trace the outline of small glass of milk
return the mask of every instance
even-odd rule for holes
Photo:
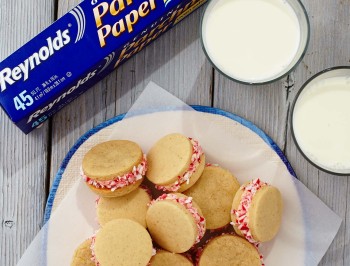
[[[310,28],[308,17],[304,7],[299,0],[211,0],[207,6],[202,18],[201,29],[201,37],[203,49],[208,59],[218,71],[231,79],[244,84],[263,84],[272,82],[288,74],[300,62],[306,51],[308,45]]]
[[[308,80],[302,87],[298,93],[292,107],[291,126],[292,132],[292,136],[299,150],[306,159],[315,166],[328,173],[339,175],[350,175],[350,67],[344,66],[327,69],[317,74]]]

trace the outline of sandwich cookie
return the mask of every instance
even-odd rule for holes
[[[88,239],[81,243],[75,251],[71,264],[71,266],[95,266],[95,264],[92,259],[92,253],[90,247],[92,243],[92,239]]]
[[[97,266],[122,266],[147,265],[152,257],[153,251],[152,240],[146,229],[138,223],[127,219],[117,219],[111,221],[106,224],[97,232],[95,237],[92,238],[92,243],[91,248],[93,256],[93,260]]]
[[[280,191],[275,187],[264,182],[259,179],[255,179],[250,182],[242,186],[237,192],[233,200],[231,216],[233,226],[236,233],[246,238],[250,242],[257,245],[261,242],[265,242],[274,238],[278,232],[281,224],[283,204]]]
[[[206,227],[205,224],[205,220],[199,207],[191,198],[179,193],[174,194],[164,194],[155,200],[152,201],[146,215],[146,223],[153,240],[163,248],[174,253],[182,253],[188,251],[195,244],[199,242],[204,235]]]
[[[197,256],[197,266],[221,266],[225,265],[236,266],[261,266],[265,264],[263,264],[258,251],[256,247],[241,237],[233,235],[227,234],[222,235],[212,239],[207,243],[203,249]]]
[[[185,255],[173,253],[163,250],[157,250],[156,255],[153,256],[149,264],[151,266],[165,266],[163,265],[172,266],[193,266],[193,264],[190,259],[185,256]]]
[[[148,207],[148,205],[152,199],[151,196],[147,190],[141,187],[139,187],[130,193],[126,195],[119,197],[109,198],[105,198],[101,197],[97,202],[97,218],[100,225],[103,226],[108,222],[115,219],[122,218],[129,219],[137,222],[146,228],[146,214]]]
[[[240,185],[236,178],[227,170],[215,165],[207,165],[204,170],[199,180],[190,188],[183,193],[192,198],[198,204],[201,209],[206,220],[206,229],[218,229],[230,223],[231,219],[230,213],[234,196],[239,188]]]
[[[180,134],[171,134],[162,138],[152,147],[147,156],[148,164],[148,168],[147,177],[151,182],[155,184],[157,189],[169,192],[181,192],[191,187],[199,178],[203,171],[205,164],[205,155],[202,148],[196,140],[189,138]]]
[[[125,195],[136,189],[142,182],[147,169],[147,162],[146,157],[143,153],[139,145],[131,141],[125,140],[113,140],[96,145],[87,152],[82,161],[82,177],[91,190],[97,194],[104,197],[117,197]]]

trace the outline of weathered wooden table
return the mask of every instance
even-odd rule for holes
[[[199,39],[199,22],[204,9],[201,8],[176,27],[165,34],[56,115],[41,128],[26,136],[9,121],[2,109],[0,114],[0,266],[15,265],[43,224],[43,216],[45,204],[52,180],[62,160],[69,149],[82,134],[105,120],[127,111],[150,80],[155,82],[187,103],[212,106],[232,112],[252,121],[270,135],[285,153],[302,182],[343,219],[340,230],[320,265],[350,265],[350,177],[339,177],[320,172],[302,157],[291,138],[290,127],[290,105],[303,82],[322,69],[338,65],[350,65],[350,0],[302,0],[310,16],[311,28],[311,40],[305,57],[296,70],[287,77],[270,85],[252,87],[238,84],[225,78],[212,68],[202,51]],[[63,0],[0,0],[0,61],[6,57],[79,2]]]

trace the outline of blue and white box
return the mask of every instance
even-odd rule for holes
[[[0,104],[12,121],[26,134],[43,123],[50,117],[116,68],[182,19],[206,1],[204,0],[115,0],[111,1],[93,0],[85,0],[7,58],[0,63]]]

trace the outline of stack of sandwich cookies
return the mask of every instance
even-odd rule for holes
[[[146,223],[153,240],[162,248],[174,253],[183,253],[187,251],[201,240],[205,233],[206,228],[205,224],[205,220],[199,207],[191,198],[179,193],[174,194],[164,194],[155,200],[152,201],[146,215]]]
[[[281,194],[278,189],[264,182],[259,179],[255,179],[241,187],[236,194],[233,201],[231,217],[233,226],[236,233],[246,238],[250,242],[258,246],[259,243],[268,241],[274,238],[278,232],[281,224],[283,204]]]
[[[87,152],[83,159],[82,166],[82,177],[91,190],[103,197],[117,197],[125,195],[136,189],[142,182],[147,169],[147,162],[146,158],[138,144],[127,140],[113,140],[96,145]]]
[[[246,240],[238,236],[233,235],[229,234],[224,234],[214,238],[209,241],[197,256],[196,265],[201,266],[221,266],[225,265],[236,266],[262,266],[263,264],[257,249],[250,243]]]
[[[150,193],[146,188],[140,187],[130,193],[126,195],[119,197],[109,198],[105,198],[101,197],[97,202],[97,218],[100,225],[103,226],[108,222],[115,219],[122,218],[134,220],[140,224],[144,227],[146,227],[146,214],[148,207],[148,205],[152,199]]]
[[[97,202],[97,218],[102,228],[90,239],[81,244],[75,252],[71,265],[91,266],[122,265],[181,265],[186,266],[193,265],[192,261],[182,253],[193,254],[198,248],[202,250],[196,261],[197,265],[239,265],[246,266],[264,265],[258,249],[260,242],[268,241],[275,237],[280,227],[282,214],[282,198],[278,189],[258,179],[252,181],[240,187],[239,182],[230,172],[216,165],[205,164],[205,156],[201,147],[197,141],[180,134],[170,134],[159,140],[151,149],[146,158],[138,144],[125,140],[116,140],[102,143],[94,147],[84,156],[82,164],[82,176],[89,188],[100,196]],[[145,176],[148,177],[158,191],[146,180],[152,191],[144,187],[139,187]],[[231,227],[224,227],[231,221],[235,231],[239,236],[226,234]],[[160,190],[169,192],[152,201],[152,196],[160,195]],[[156,255],[151,242],[165,250],[159,250]],[[202,243],[209,238],[209,242],[201,249]],[[213,229],[205,237],[206,229]],[[175,193],[183,190],[185,194]]]
[[[231,219],[230,213],[234,196],[239,188],[240,185],[236,178],[227,170],[215,165],[207,165],[204,170],[199,180],[190,188],[183,193],[191,197],[198,204],[201,209],[206,220],[206,229],[219,229],[230,223]]]
[[[91,260],[92,256],[91,250],[90,248],[92,243],[92,239],[88,239],[79,245],[79,247],[75,250],[71,264],[71,266],[95,266],[95,263]]]
[[[95,237],[93,237],[91,246],[92,258],[96,265],[107,266],[122,266],[147,265],[149,262],[153,254],[153,249],[152,240],[146,229],[138,223],[127,219],[118,219],[110,221],[106,224],[97,232]]]
[[[187,255],[173,253],[163,250],[157,250],[156,255],[153,256],[149,264],[151,266],[193,266],[191,259],[186,256]]]
[[[189,138],[180,134],[171,134],[162,138],[152,147],[147,156],[148,164],[147,178],[156,185],[156,188],[167,192],[182,192],[194,185],[202,173],[205,165],[205,156],[202,148],[196,140]]]

